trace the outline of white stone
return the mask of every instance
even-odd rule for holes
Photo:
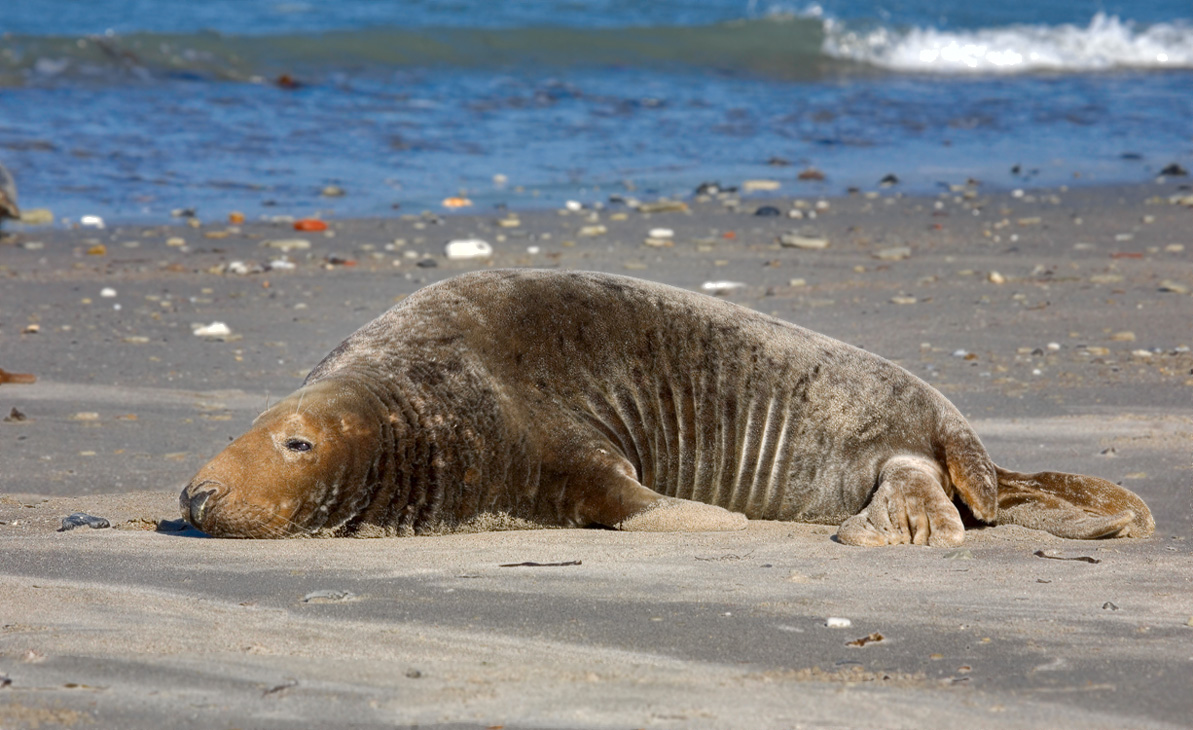
[[[445,245],[445,254],[449,260],[465,260],[491,257],[493,252],[491,245],[482,239],[460,239],[451,241]]]

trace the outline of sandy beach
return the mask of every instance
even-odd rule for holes
[[[1193,191],[1178,178],[1136,186],[996,192],[961,185],[933,197],[902,197],[893,189],[841,198],[700,195],[679,205],[609,205],[602,210],[433,212],[380,219],[327,220],[326,232],[296,232],[291,221],[182,220],[171,225],[75,229],[10,227],[0,247],[0,370],[36,376],[34,384],[0,381],[0,728],[78,727],[823,728],[1187,728],[1193,704]],[[962,549],[848,547],[832,541],[834,527],[758,522],[738,533],[636,534],[594,530],[545,530],[366,540],[224,541],[177,525],[177,493],[195,471],[352,331],[424,284],[486,266],[532,266],[617,272],[720,295],[883,355],[939,388],[971,420],[997,464],[1023,471],[1047,469],[1095,474],[1132,488],[1151,505],[1158,529],[1150,540],[1069,541],[1014,526],[972,529]],[[474,237],[492,244],[492,257],[449,261],[444,244]],[[76,511],[106,518],[111,528],[56,531]]]

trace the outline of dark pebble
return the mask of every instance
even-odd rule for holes
[[[879,181],[879,185],[888,186],[892,186],[898,184],[900,181],[898,177],[894,174],[888,174]]]
[[[421,268],[434,268],[438,265],[436,260],[429,258],[425,258],[418,261],[416,265]]]
[[[60,532],[69,531],[79,527],[85,526],[95,529],[102,529],[111,527],[110,523],[107,519],[90,515],[82,512],[78,512],[70,515],[62,519],[62,526],[57,530]]]
[[[775,156],[770,158],[766,163],[770,166],[782,167],[789,166],[792,164],[789,160],[781,157]]]
[[[28,420],[26,414],[22,412],[15,407],[12,407],[9,415],[3,419],[6,422],[20,422]]]
[[[768,217],[781,216],[782,212],[775,206],[762,206],[755,211],[754,215],[759,216]]]
[[[695,189],[694,194],[697,195],[718,195],[723,189],[718,182],[703,182]]]
[[[1162,176],[1188,176],[1188,170],[1177,163],[1171,163],[1162,169],[1159,174]]]

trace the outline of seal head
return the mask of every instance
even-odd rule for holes
[[[226,537],[288,537],[338,527],[353,513],[376,454],[379,429],[376,418],[369,419],[371,400],[368,391],[342,379],[330,379],[304,387],[259,415],[250,430],[235,440],[196,474],[180,495],[182,518],[201,531]]]

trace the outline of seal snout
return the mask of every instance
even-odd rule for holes
[[[212,500],[211,498],[219,492],[218,484],[208,480],[197,484],[189,485],[182,490],[179,500],[180,509],[182,518],[191,525],[202,530],[204,516]]]

